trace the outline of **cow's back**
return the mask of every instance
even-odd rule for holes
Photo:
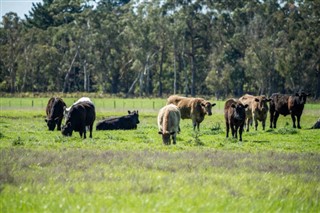
[[[158,114],[158,125],[159,131],[168,132],[179,132],[179,127],[181,116],[180,109],[179,111],[178,107],[172,104],[169,104],[160,109],[159,113]]]
[[[73,127],[75,131],[79,131],[79,129],[84,124],[85,126],[89,126],[93,124],[96,116],[95,112],[95,108],[94,105],[88,102],[82,102],[72,106],[68,115],[68,117],[66,123],[71,122]]]

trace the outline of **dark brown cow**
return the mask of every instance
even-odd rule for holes
[[[269,108],[270,116],[270,128],[276,128],[276,124],[279,116],[280,114],[285,116],[290,114],[292,119],[293,124],[293,128],[297,128],[301,129],[300,123],[300,119],[304,108],[304,104],[306,103],[307,96],[311,95],[303,92],[300,93],[296,93],[295,95],[291,95],[276,93],[272,94],[270,104],[270,110]],[[297,127],[296,124],[296,117],[297,119]]]
[[[78,131],[80,135],[81,139],[83,134],[85,140],[86,136],[86,126],[89,126],[90,132],[90,138],[92,138],[93,123],[94,123],[96,115],[95,110],[95,108],[93,104],[89,102],[82,102],[75,105],[73,105],[68,114],[67,120],[66,121],[66,125],[62,127],[62,134],[65,136],[72,136],[72,132],[74,131]]]
[[[61,130],[61,125],[63,117],[64,107],[66,107],[66,105],[64,101],[61,98],[57,97],[53,97],[49,99],[46,109],[46,114],[47,116],[45,120],[47,124],[49,130],[54,131],[55,127],[56,126],[57,126],[57,130]]]
[[[249,106],[246,104],[242,104],[239,100],[233,99],[228,99],[225,104],[224,108],[224,112],[226,125],[226,136],[228,139],[229,133],[229,128],[231,128],[232,136],[237,139],[237,133],[239,129],[239,140],[242,141],[242,135],[244,124],[245,124],[246,114],[245,109]]]

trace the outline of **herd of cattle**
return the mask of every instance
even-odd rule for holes
[[[247,94],[238,99],[231,98],[226,101],[224,107],[224,115],[226,126],[226,137],[229,137],[229,130],[231,129],[232,137],[237,138],[239,133],[239,140],[242,141],[242,133],[245,125],[248,132],[249,127],[254,122],[255,131],[257,129],[259,120],[262,124],[263,131],[265,128],[268,110],[270,114],[270,128],[276,128],[277,121],[280,114],[285,116],[290,114],[293,122],[293,128],[301,128],[300,124],[300,120],[308,94],[301,92],[294,95],[289,95],[276,93],[268,98],[264,95],[258,96],[249,95]],[[158,133],[162,135],[162,140],[164,144],[171,144],[171,138],[176,145],[176,136],[180,131],[180,119],[192,119],[193,129],[199,131],[200,124],[204,119],[206,115],[212,115],[212,109],[216,104],[208,101],[202,98],[192,98],[175,95],[171,95],[167,100],[167,105],[160,109],[157,117],[158,129]],[[86,134],[87,128],[90,132],[90,138],[92,138],[93,125],[96,118],[95,106],[89,98],[83,97],[67,108],[65,103],[60,97],[53,97],[49,99],[46,109],[47,116],[45,120],[49,129],[53,131],[57,125],[57,130],[61,131],[64,136],[71,136],[73,131],[79,132],[80,136],[86,138]],[[136,129],[139,122],[139,116],[138,111],[128,111],[128,115],[117,117],[112,117],[99,121],[96,126],[96,130],[101,130]],[[63,118],[65,118],[65,125],[61,126]]]

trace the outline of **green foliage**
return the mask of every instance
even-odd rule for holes
[[[281,4],[277,1],[159,1],[100,0],[96,3],[90,0],[58,1],[47,0],[35,4],[24,21],[12,13],[4,14],[0,31],[1,38],[0,45],[1,50],[0,65],[0,92],[99,92],[111,94],[121,94],[145,97],[176,93],[194,96],[198,94],[208,95],[213,94],[218,97],[239,96],[246,92],[257,94],[271,94],[278,91],[290,93],[308,89],[316,99],[320,94],[319,55],[320,44],[318,24],[319,16],[319,3],[306,1],[285,2]]]

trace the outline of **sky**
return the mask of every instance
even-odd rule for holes
[[[21,19],[25,19],[25,18],[24,14],[29,15],[29,11],[30,11],[32,7],[32,3],[42,2],[42,0],[0,0],[0,21],[2,21],[2,16],[9,12],[15,12]]]

